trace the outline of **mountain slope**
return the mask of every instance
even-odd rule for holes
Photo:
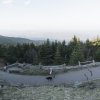
[[[11,37],[1,36],[0,34],[0,44],[7,44],[16,45],[18,43],[22,44],[25,43],[35,43],[33,44],[38,45],[44,42],[41,40],[31,40],[23,38],[19,38]]]

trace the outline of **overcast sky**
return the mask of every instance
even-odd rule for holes
[[[93,38],[94,36],[96,37],[97,35],[100,36],[100,0],[0,0],[0,34],[2,35],[27,37],[30,38],[44,38],[65,39],[65,37],[69,39],[69,38],[73,36],[73,34],[79,35],[82,39],[89,38]],[[16,31],[16,32],[13,31],[17,30]],[[9,32],[12,31],[14,32]]]

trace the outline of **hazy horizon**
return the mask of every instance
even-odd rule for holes
[[[80,37],[80,40],[84,41],[88,39],[92,40],[93,39],[98,38],[96,37],[100,37],[100,32],[90,32],[92,31],[88,32],[83,32],[85,31],[81,32],[82,31],[78,32],[74,32],[68,31],[70,32],[66,31],[68,32],[61,31],[63,32],[49,32],[35,31],[16,31],[12,30],[14,31],[0,31],[0,35],[5,36],[14,37],[18,37],[25,38],[33,40],[44,40],[48,39],[55,40],[62,40],[60,41],[64,40],[69,41],[73,38],[74,35],[78,37],[79,39]]]

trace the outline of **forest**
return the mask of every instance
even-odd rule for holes
[[[29,63],[35,65],[41,64],[44,65],[59,65],[63,64],[70,65],[77,65],[79,60],[80,61],[82,62],[85,61],[93,60],[100,62],[100,38],[98,38],[94,41],[87,40],[84,42],[79,39],[75,35],[67,44],[66,41],[51,41],[48,39],[43,43],[40,45],[36,45],[32,43],[27,43],[14,45],[8,45],[0,44],[0,59],[2,59],[5,63],[9,63],[9,64],[17,62],[24,63]]]

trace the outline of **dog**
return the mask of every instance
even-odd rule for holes
[[[47,76],[49,77],[46,77],[46,79],[51,81],[53,78],[51,76]]]

